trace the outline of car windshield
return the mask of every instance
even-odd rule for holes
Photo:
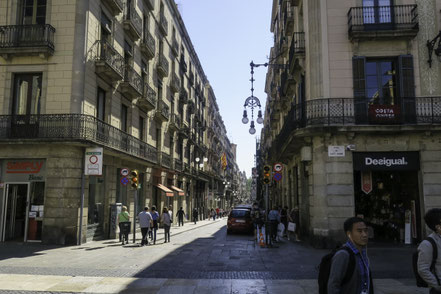
[[[232,210],[231,213],[231,217],[236,218],[241,218],[248,217],[250,216],[250,212],[247,210]]]

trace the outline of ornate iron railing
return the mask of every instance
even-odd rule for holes
[[[172,117],[172,122],[175,124],[176,128],[180,128],[182,123],[182,121],[180,116],[176,114],[173,114]]]
[[[159,108],[160,112],[165,118],[169,119],[170,117],[169,106],[163,101],[159,101]]]
[[[124,77],[125,62],[123,57],[109,42],[97,40],[92,48],[92,54],[93,58],[97,61],[103,61],[122,77]]]
[[[418,29],[418,16],[417,5],[394,5],[392,6],[351,7],[348,13],[348,27],[349,33],[357,31],[388,30],[409,30]]]
[[[153,105],[155,106],[157,103],[156,91],[152,88],[146,83],[144,83],[144,92],[143,97]]]
[[[162,153],[161,165],[167,168],[171,168],[172,166],[172,160],[171,156],[163,152]]]
[[[400,103],[394,106],[386,105],[375,105],[369,104],[367,98],[330,98],[309,100],[302,104],[293,105],[286,116],[281,130],[277,138],[278,143],[285,142],[289,137],[292,131],[309,126],[329,126],[352,125],[426,125],[441,125],[441,97],[414,97],[412,98],[400,98]]]
[[[128,65],[126,65],[125,68],[124,82],[125,82],[129,83],[141,96],[143,93],[143,84],[144,84],[141,76],[136,72],[132,66]]]
[[[111,148],[144,159],[153,163],[157,163],[157,152],[156,148],[92,116],[80,114],[53,114],[49,115],[0,115],[0,141],[22,140],[55,141],[64,141],[68,140],[92,143]]]
[[[170,87],[171,87],[173,92],[179,92],[180,88],[180,81],[177,74],[173,72],[171,75]]]
[[[147,30],[145,30],[142,42],[151,52],[152,56],[153,57],[155,53],[156,44],[155,46],[155,40],[152,34]]]
[[[178,159],[174,159],[174,167],[176,171],[182,171],[183,169],[183,165],[182,161]]]
[[[48,24],[44,25],[18,25],[0,26],[0,48],[40,47],[47,47],[54,51],[54,42],[55,28]]]
[[[167,59],[164,54],[160,54],[159,56],[158,67],[159,68],[163,71],[165,76],[168,76],[169,70],[169,63]]]
[[[129,4],[126,8],[126,12],[124,16],[124,20],[127,20],[131,22],[138,35],[141,36],[142,32],[142,20],[138,13],[137,12],[134,6],[130,5]]]

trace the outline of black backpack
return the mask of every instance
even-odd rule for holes
[[[412,261],[413,269],[416,280],[416,285],[419,287],[428,287],[428,285],[426,281],[422,279],[418,272],[418,252],[417,250],[413,253],[412,257]],[[430,267],[430,271],[433,272],[439,284],[439,280],[437,275],[435,271],[435,265],[438,255],[438,249],[434,239],[428,236],[425,240],[429,241],[433,247],[432,262]]]
[[[349,247],[345,246],[340,247],[335,249],[329,253],[322,257],[319,267],[318,283],[319,285],[319,294],[327,294],[327,290],[329,277],[332,264],[332,258],[337,252],[341,250],[346,250],[349,254],[349,258],[350,256],[348,267],[342,282],[343,285],[350,280],[354,271],[356,262],[355,260],[355,256],[353,252]]]

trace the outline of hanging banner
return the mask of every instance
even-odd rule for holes
[[[372,190],[372,174],[369,170],[368,172],[361,172],[361,187],[362,191],[366,194],[369,194]]]

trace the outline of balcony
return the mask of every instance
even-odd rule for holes
[[[143,96],[139,99],[138,99],[137,103],[139,107],[148,112],[149,111],[155,109],[157,103],[156,92],[146,83],[144,83],[143,90]]]
[[[125,73],[123,82],[120,85],[121,92],[126,96],[132,99],[139,97],[143,95],[143,81],[140,75],[136,72],[132,66],[126,64],[125,69]]]
[[[54,54],[55,47],[54,43],[55,28],[48,24],[44,25],[22,25],[0,26],[0,55],[6,59],[8,59],[14,56],[30,56],[36,55],[45,58]]]
[[[188,99],[188,92],[182,87],[180,90],[179,97],[179,101],[184,104],[187,104],[189,100]]]
[[[159,27],[160,31],[162,32],[164,36],[167,36],[168,34],[168,22],[163,12],[161,14],[160,12]]]
[[[96,73],[109,82],[113,82],[124,79],[125,60],[116,50],[111,44],[104,41],[96,41],[92,48],[92,55],[95,59],[95,69]]]
[[[181,127],[179,131],[179,136],[183,138],[188,139],[189,137],[190,130],[189,127],[183,124],[181,120]]]
[[[182,172],[183,170],[183,163],[182,161],[178,159],[174,159],[174,167],[176,171]]]
[[[417,5],[396,5],[392,6],[353,7],[348,11],[348,31],[350,40],[362,40],[399,38],[406,39],[412,39],[417,35],[419,28]]]
[[[134,6],[126,6],[126,12],[124,16],[123,23],[123,28],[126,33],[133,41],[137,41],[141,36],[142,32],[142,20],[138,13],[137,12]]]
[[[156,109],[155,118],[160,122],[164,122],[168,121],[170,117],[169,106],[163,101],[159,101],[157,111]]]
[[[144,36],[142,41],[140,45],[140,48],[142,53],[148,60],[154,57],[155,55],[155,48],[156,50],[155,44],[155,40],[151,33],[148,31],[144,31]]]
[[[171,169],[172,167],[172,160],[171,156],[163,152],[161,154],[161,164],[163,167]]]
[[[159,56],[159,57],[157,65],[157,72],[159,76],[163,77],[167,77],[169,72],[169,63],[164,54],[162,52]]]
[[[169,128],[172,131],[179,131],[179,130],[181,126],[181,120],[180,116],[176,114],[172,114],[170,117]]]
[[[292,73],[296,70],[296,66],[298,66],[298,64],[296,60],[304,56],[305,52],[305,39],[304,32],[295,32],[294,34],[293,32],[293,37],[290,48],[289,53],[289,64],[290,72]]]
[[[172,53],[176,56],[178,56],[179,50],[179,45],[177,39],[174,37],[172,37],[171,45],[171,49]]]
[[[157,163],[157,152],[156,148],[90,115],[76,114],[53,114],[49,115],[4,115],[0,116],[0,141],[7,142],[21,142],[25,141],[30,142],[59,142],[63,144],[67,142],[74,142],[79,144],[90,145],[92,144],[109,148],[153,163]]]
[[[177,75],[174,72],[171,74],[170,89],[173,92],[171,93],[176,93],[180,91],[180,81]]]
[[[154,10],[154,0],[144,0],[144,2],[147,8],[151,10]]]
[[[102,2],[108,3],[107,4],[107,7],[108,5],[110,11],[113,15],[114,16],[119,15],[122,11],[123,13],[124,5],[123,0],[106,0]]]

